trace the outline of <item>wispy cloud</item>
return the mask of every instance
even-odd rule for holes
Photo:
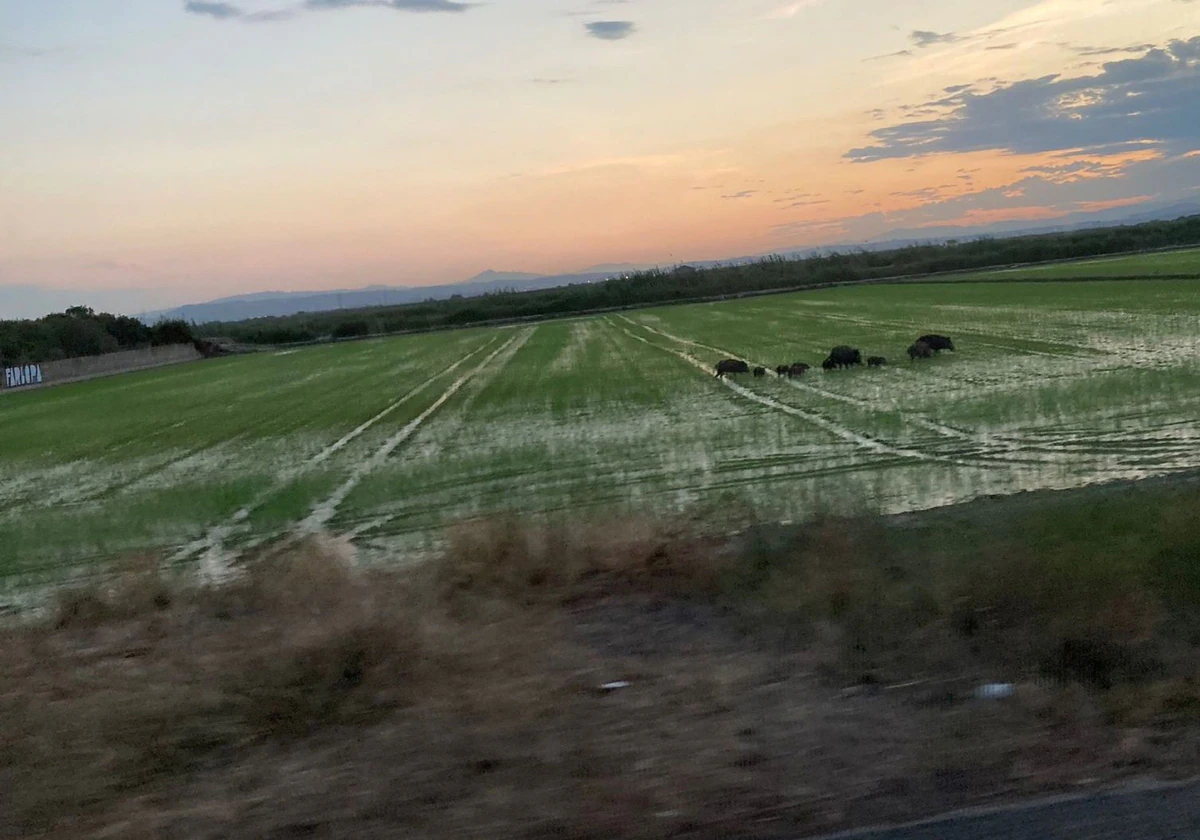
[[[946,196],[945,190],[954,189],[956,185],[948,184],[926,187],[914,190],[900,191],[895,191],[889,194],[894,197],[899,197],[914,198],[924,200],[929,200],[942,198]]]
[[[912,46],[893,52],[869,57],[863,61],[875,61],[883,59],[899,57],[911,57],[936,46],[961,45],[984,43],[983,50],[1011,50],[1020,47],[1021,43],[1011,41],[999,44],[990,44],[986,43],[1013,31],[1014,27],[1006,26],[995,26],[968,33],[946,32],[919,29],[910,31],[907,38]]]
[[[454,13],[466,11],[475,4],[448,0],[306,0],[305,9],[341,9],[359,7],[387,8],[399,11],[418,12],[445,12]]]
[[[830,201],[826,199],[817,199],[813,200],[798,200],[786,205],[782,210],[788,210],[806,207],[825,205],[830,203]]]
[[[1122,55],[1138,55],[1143,54],[1154,48],[1155,44],[1142,44],[1126,46],[1106,47],[1100,47],[1072,44],[1068,42],[1060,42],[1058,45],[1079,55],[1089,57]]]
[[[904,57],[908,57],[913,55],[912,51],[908,49],[904,49],[895,52],[873,56],[863,59],[864,62],[868,62],[877,61],[889,58]]]
[[[375,8],[417,13],[457,13],[466,11],[477,4],[450,0],[306,0],[301,5],[275,10],[250,12],[232,3],[209,0],[189,0],[184,5],[184,11],[196,15],[209,17],[218,20],[236,20],[248,23],[276,22],[290,19],[304,11],[322,11],[358,8]]]
[[[589,36],[602,40],[616,41],[630,37],[637,30],[635,25],[632,21],[616,20],[591,21],[584,25]]]
[[[1097,156],[1073,159],[1059,163],[1049,163],[1030,166],[1021,171],[1036,176],[1049,183],[1063,185],[1096,178],[1109,178],[1118,176],[1128,168],[1128,160],[1117,157]]]
[[[926,30],[914,30],[909,34],[909,39],[917,49],[922,49],[939,44],[955,43],[963,39],[962,37],[952,32],[942,33]]]
[[[36,58],[48,55],[46,50],[28,47],[23,47],[0,43],[0,60],[7,58]]]
[[[244,13],[241,9],[231,4],[223,2],[200,2],[200,0],[192,0],[184,5],[185,11],[193,14],[212,17],[218,19],[230,19],[242,17]]]
[[[825,0],[793,0],[793,1],[779,7],[769,12],[762,17],[765,19],[771,19],[778,20],[795,18],[802,10],[819,5]]]
[[[287,9],[247,12],[231,4],[220,2],[190,2],[185,5],[185,11],[197,15],[210,17],[219,20],[237,20],[247,23],[264,23],[284,21],[293,18],[297,12],[293,9]]]
[[[825,237],[830,237],[847,233],[842,221],[837,219],[826,219],[824,220],[805,220],[788,222],[771,226],[770,234],[775,237],[788,237],[818,233]]]

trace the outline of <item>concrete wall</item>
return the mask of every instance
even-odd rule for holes
[[[41,372],[41,385],[20,386],[10,390],[20,390],[138,370],[200,359],[202,355],[190,345],[168,345],[137,350],[123,351],[97,356],[82,357],[42,363],[39,367]],[[0,370],[0,388],[4,388],[6,378]]]

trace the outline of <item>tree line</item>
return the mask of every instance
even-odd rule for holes
[[[451,328],[496,321],[561,316],[584,312],[778,289],[794,289],[881,278],[984,269],[995,266],[1101,256],[1114,253],[1200,244],[1200,215],[1176,220],[1062,233],[915,245],[880,251],[843,250],[797,259],[770,257],[753,263],[645,271],[597,282],[524,292],[508,291],[395,306],[322,312],[193,326],[182,320],[163,321],[152,326],[132,317],[96,312],[80,305],[36,320],[0,320],[0,366],[11,366],[167,344],[192,343],[196,336],[226,336],[246,344],[276,344],[357,337],[368,335]]]
[[[153,346],[194,342],[192,326],[182,320],[165,320],[151,326],[134,317],[95,312],[86,306],[73,306],[60,313],[54,313],[38,319],[20,320],[0,320],[0,367],[39,363],[83,356],[93,356],[123,350],[140,349]]]
[[[384,307],[299,314],[201,325],[198,334],[227,336],[244,343],[276,344],[465,326],[492,321],[559,316],[596,310],[778,289],[799,289],[831,283],[989,268],[996,266],[1098,256],[1108,254],[1200,243],[1200,215],[1177,220],[1071,232],[916,245],[878,251],[840,251],[797,259],[769,257],[755,263],[645,271],[603,281],[526,292],[500,291],[481,296]]]

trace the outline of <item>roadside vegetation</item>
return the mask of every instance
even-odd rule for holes
[[[400,306],[335,311],[200,325],[198,333],[209,336],[226,336],[245,343],[276,344],[448,328],[498,321],[545,318],[596,311],[734,295],[767,290],[801,289],[870,279],[977,270],[998,266],[1095,257],[1130,251],[1200,245],[1200,215],[1171,221],[1062,233],[918,245],[883,251],[843,250],[797,260],[773,256],[751,264],[644,271],[603,281],[528,292],[505,292]],[[1155,268],[1160,259],[1174,267],[1175,256],[1146,255],[1129,258],[1121,270],[1130,277],[1160,274]],[[1182,277],[1200,277],[1200,268],[1194,260],[1185,260],[1169,273]],[[1079,276],[1066,267],[1050,276]],[[1101,277],[1112,273],[1101,269]]]
[[[232,580],[206,585],[149,557],[121,560],[105,580],[60,592],[45,616],[8,625],[0,650],[0,837],[248,837],[332,836],[696,838],[794,836],[1038,792],[1075,790],[1133,776],[1177,777],[1200,771],[1200,483],[1194,474],[1154,482],[1022,495],[900,517],[821,517],[799,526],[752,526],[731,537],[721,517],[600,521],[493,518],[460,524],[434,562],[409,570],[360,568],[347,544],[323,537],[284,540],[241,557]],[[1009,698],[976,700],[981,683],[1012,684]]]

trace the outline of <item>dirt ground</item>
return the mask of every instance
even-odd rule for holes
[[[636,533],[599,551],[596,532],[529,538],[502,529],[458,538],[444,563],[422,572],[360,572],[330,545],[314,541],[248,561],[242,578],[220,589],[182,588],[149,564],[130,568],[107,589],[64,592],[51,620],[7,627],[0,642],[0,837],[241,838],[753,838],[798,837],[1038,794],[1092,789],[1135,777],[1184,778],[1200,773],[1200,693],[1190,646],[1173,659],[1172,674],[1102,686],[1001,668],[1002,659],[966,658],[898,680],[894,671],[846,655],[849,622],[822,616],[798,629],[748,612],[726,598],[712,597],[731,564],[748,562],[708,537]],[[939,649],[940,619],[911,630],[901,644],[911,654]],[[848,559],[844,526],[804,550]],[[1012,675],[1016,690],[1005,699],[975,699],[979,684]],[[838,616],[856,594],[832,587]]]
[[[1113,726],[1082,690],[1021,684],[1014,699],[972,700],[970,681],[894,686],[830,684],[807,655],[754,644],[712,610],[644,597],[609,598],[547,615],[498,617],[475,639],[480,648],[460,663],[443,660],[414,666],[450,672],[420,675],[385,652],[357,686],[353,672],[382,641],[352,637],[312,680],[315,697],[304,697],[303,673],[265,678],[273,657],[294,658],[297,650],[272,629],[229,626],[231,620],[190,615],[133,619],[96,629],[63,629],[30,645],[6,645],[0,773],[0,836],[277,838],[292,837],[788,837],[918,816],[1035,793],[1075,790],[1133,776],[1181,777],[1200,771],[1198,733]],[[249,654],[240,647],[257,636],[264,647]]]

